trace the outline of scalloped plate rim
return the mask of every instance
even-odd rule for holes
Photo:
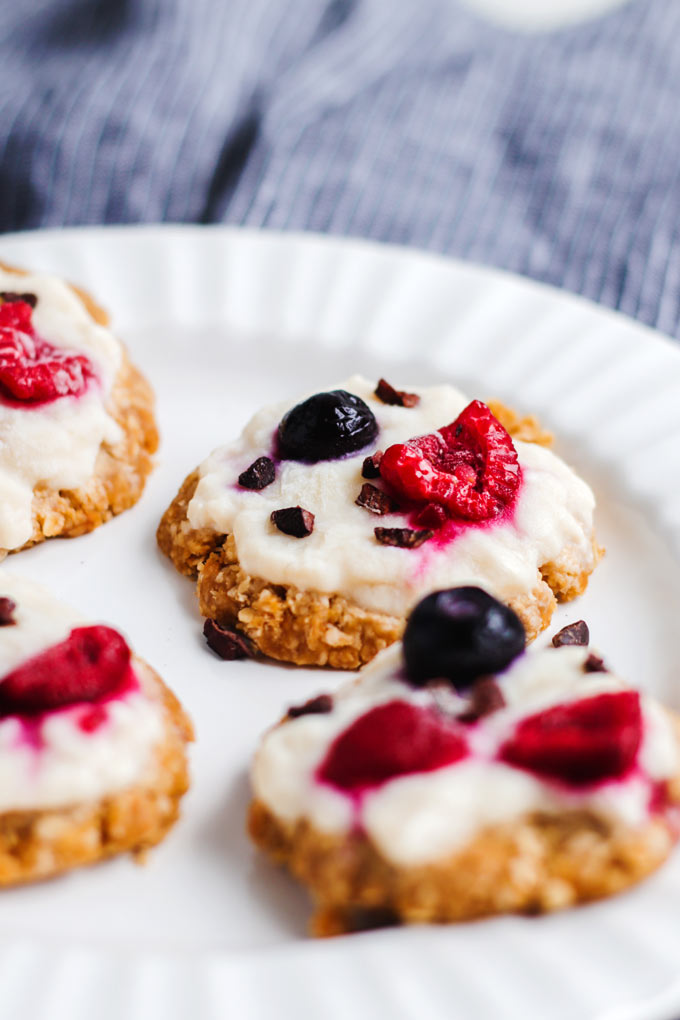
[[[108,227],[86,226],[63,229],[35,230],[2,235],[5,244],[29,249],[37,244],[55,242],[78,245],[83,239],[98,239],[114,236],[134,242],[138,238],[144,238],[153,244],[159,240],[171,244],[189,236],[199,239],[209,235],[237,247],[242,241],[256,245],[303,246],[342,250],[344,257],[351,259],[356,251],[386,259],[398,259],[403,265],[415,261],[422,265],[433,264],[454,272],[463,271],[477,275],[480,281],[501,281],[521,290],[530,302],[532,295],[541,295],[570,304],[626,332],[634,341],[638,340],[665,357],[677,358],[680,371],[680,348],[672,339],[614,310],[600,306],[587,299],[549,285],[496,268],[455,259],[440,254],[358,238],[301,232],[265,231],[218,224],[207,226],[188,224],[150,224],[138,226],[121,225]],[[663,1011],[680,1009],[680,977],[657,994],[638,1001],[601,1010],[591,1014],[592,1020],[652,1020],[652,1016],[661,1017]],[[239,959],[279,959],[305,957],[309,943],[263,949],[198,951],[189,955],[188,967],[202,960],[208,965],[232,964]],[[169,950],[149,951],[140,952],[139,968],[157,959],[169,963],[175,954]],[[98,959],[110,961],[125,954],[109,950],[83,947],[83,951]],[[16,945],[31,945],[30,939],[0,934],[0,944],[6,948]],[[331,945],[315,945],[312,955],[326,957],[333,954]],[[65,947],[58,951],[57,956],[81,951]],[[38,937],[36,950],[50,944]],[[359,937],[360,941],[372,939],[368,935]]]

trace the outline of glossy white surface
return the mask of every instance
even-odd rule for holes
[[[600,532],[608,552],[581,601],[558,610],[555,627],[581,616],[591,625],[592,639],[620,673],[679,707],[677,619],[680,605],[680,478],[676,467],[680,430],[680,353],[675,346],[625,319],[567,295],[504,274],[403,250],[318,238],[198,228],[150,228],[59,232],[2,239],[5,259],[61,273],[91,288],[112,313],[114,326],[157,388],[163,443],[147,492],[138,506],[83,539],[45,544],[12,560],[11,569],[43,581],[87,616],[110,620],[176,689],[197,724],[198,740],[192,754],[194,785],[185,802],[183,821],[142,869],[125,859],[45,885],[3,893],[0,915],[0,1001],[12,1020],[78,1020],[218,1018],[225,1016],[299,1018],[425,1017],[429,1020],[488,1017],[500,1020],[654,1020],[679,1012],[680,856],[637,890],[602,904],[544,919],[503,919],[459,927],[382,932],[315,944],[305,937],[308,903],[296,885],[256,855],[244,835],[248,762],[262,732],[286,706],[342,682],[345,676],[260,664],[219,662],[204,647],[191,583],[178,576],[154,548],[154,528],[183,476],[203,458],[208,447],[238,431],[257,406],[356,372],[478,387],[540,417],[559,435],[557,449],[596,489]]]

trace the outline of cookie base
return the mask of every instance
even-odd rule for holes
[[[161,841],[178,817],[180,799],[189,787],[186,745],[193,737],[192,725],[175,696],[149,666],[144,666],[145,675],[152,679],[164,708],[165,726],[164,741],[155,749],[154,759],[144,780],[135,786],[95,801],[61,808],[32,811],[13,811],[0,814],[0,887],[48,878],[76,867],[91,864],[124,852],[140,855]]]
[[[561,815],[533,814],[515,821],[486,828],[475,839],[442,861],[418,867],[399,867],[387,861],[362,834],[331,835],[316,831],[306,820],[284,824],[258,799],[250,805],[248,828],[254,843],[308,888],[316,904],[310,931],[317,936],[335,935],[390,924],[457,922],[508,913],[539,914],[606,897],[632,886],[658,868],[667,859],[674,841],[669,824],[657,817],[641,828],[628,829],[587,812],[572,811]]]

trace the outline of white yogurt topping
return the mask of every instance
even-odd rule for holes
[[[84,732],[77,723],[90,706],[77,705],[53,712],[43,720],[40,731],[41,746],[37,748],[27,741],[21,722],[15,717],[0,718],[0,812],[60,807],[109,795],[143,780],[164,730],[162,707],[147,692],[153,683],[144,663],[135,660],[134,669],[141,687],[105,703],[106,720],[92,732]],[[0,627],[0,680],[21,663],[65,639],[74,627],[87,625],[77,613],[59,603],[46,591],[33,583],[0,570],[0,596],[8,596],[16,602],[15,625]]]
[[[40,275],[19,276],[0,270],[0,290],[34,293],[38,299],[32,319],[37,335],[56,347],[86,355],[93,364],[100,384],[91,383],[81,397],[66,396],[36,407],[9,406],[0,401],[0,550],[20,547],[30,538],[32,531],[31,507],[34,488],[41,484],[57,489],[72,489],[84,485],[93,474],[96,458],[102,442],[116,443],[121,437],[121,429],[106,410],[105,406],[121,361],[121,346],[109,330],[95,323],[76,294],[61,279]]]
[[[466,731],[471,754],[459,762],[433,771],[396,778],[365,794],[357,808],[351,798],[314,778],[334,739],[360,716],[382,702],[398,699],[422,705],[432,704],[433,693],[412,688],[398,678],[402,647],[396,644],[377,657],[354,682],[345,685],[335,694],[331,713],[306,715],[276,727],[266,734],[253,762],[252,779],[255,796],[286,822],[306,817],[319,831],[345,833],[355,824],[357,809],[363,830],[387,859],[399,865],[417,865],[440,859],[460,847],[486,826],[516,819],[535,811],[558,812],[574,808],[589,809],[611,819],[636,827],[649,819],[650,782],[670,779],[680,771],[680,752],[669,715],[655,701],[641,695],[644,733],[635,771],[621,780],[570,790],[493,759],[520,719],[556,704],[628,687],[622,680],[610,673],[584,673],[582,667],[589,650],[576,647],[529,649],[498,680],[507,705]],[[462,705],[464,700],[453,691],[447,698]]]
[[[407,523],[401,513],[377,517],[354,503],[364,481],[361,471],[364,458],[373,451],[433,431],[453,421],[470,400],[448,384],[429,388],[408,387],[422,397],[415,409],[386,405],[374,396],[375,384],[357,375],[340,386],[364,399],[372,410],[381,429],[375,444],[348,458],[311,464],[287,461],[277,465],[276,481],[257,493],[237,487],[238,476],[259,456],[271,454],[273,435],[283,415],[295,402],[266,407],[255,415],[235,442],[217,449],[200,467],[200,480],[188,508],[188,521],[192,528],[206,527],[225,534],[233,533],[241,565],[249,575],[306,590],[343,594],[365,609],[401,616],[422,596],[432,590],[470,582],[478,583],[506,602],[535,588],[540,579],[538,568],[556,558],[566,546],[573,546],[576,557],[591,564],[594,497],[589,487],[553,453],[534,444],[515,441],[524,478],[513,516],[506,520],[467,529],[452,543],[438,546],[436,539],[410,551],[378,544],[374,536],[375,526],[402,527]],[[269,522],[272,510],[299,505],[315,514],[314,532],[302,540],[282,534]]]

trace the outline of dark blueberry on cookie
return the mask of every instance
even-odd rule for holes
[[[404,655],[408,681],[415,686],[424,685],[429,679],[446,678],[458,689],[467,689],[479,676],[501,672],[525,647],[525,630],[515,612],[478,587],[460,587],[432,593],[417,604],[408,620],[403,641]]]
[[[278,429],[279,454],[282,458],[311,463],[338,458],[362,449],[374,441],[378,433],[377,422],[369,407],[361,398],[344,390],[336,390],[328,392],[318,393],[292,408],[283,418]]]

